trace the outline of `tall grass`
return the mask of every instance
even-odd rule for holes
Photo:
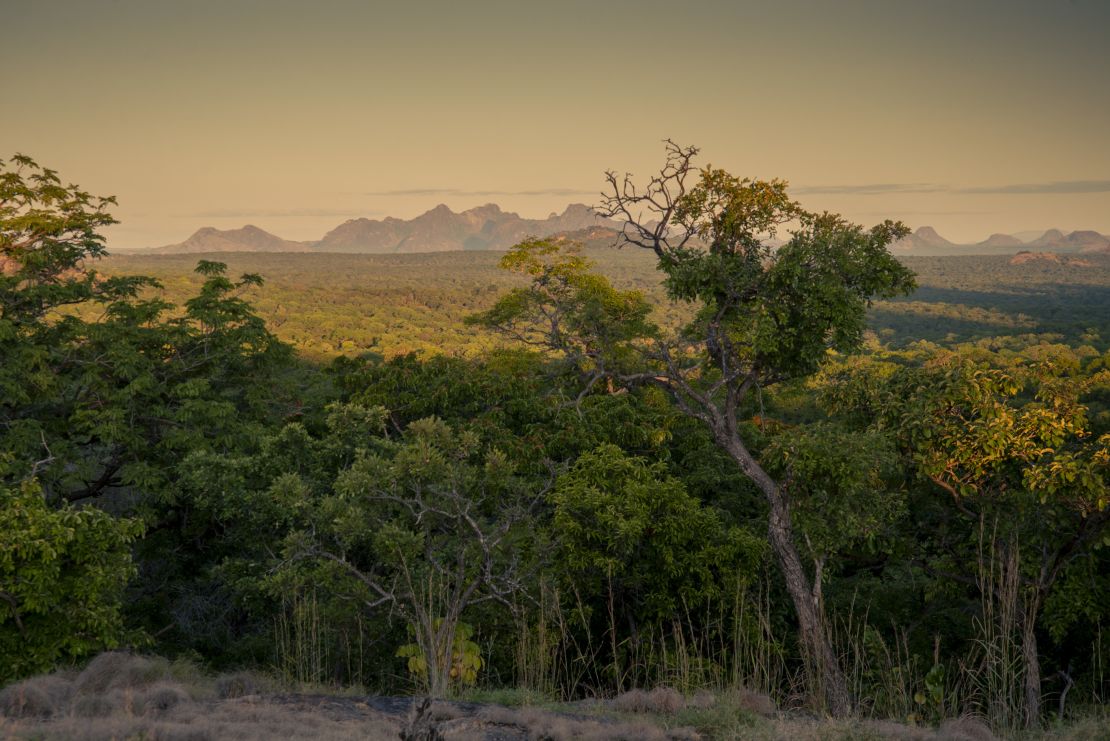
[[[960,665],[961,673],[959,691],[966,707],[984,715],[996,730],[1015,731],[1022,726],[1024,669],[1022,661],[1021,622],[1028,617],[1022,614],[1020,555],[1015,543],[1003,550],[998,547],[996,530],[988,535],[984,527],[980,529],[977,583],[981,599],[980,614],[974,621],[977,634],[971,654]]]
[[[685,604],[668,620],[636,628],[623,621],[615,593],[593,603],[596,614],[573,586],[541,585],[535,603],[517,607],[512,646],[489,646],[512,661],[511,684],[527,697],[555,700],[615,696],[628,689],[667,686],[689,696],[706,689],[721,694],[739,688],[771,696],[779,708],[814,708],[795,644],[777,632],[772,579],[769,575],[749,583],[736,583],[727,595],[702,605]],[[861,717],[928,723],[965,715],[978,716],[1003,735],[1023,728],[1022,628],[1026,619],[1018,550],[986,527],[982,529],[974,585],[979,600],[972,621],[975,634],[963,651],[941,651],[941,636],[935,636],[930,656],[902,625],[874,625],[868,607],[852,600],[848,609],[835,617],[829,628]],[[344,681],[363,684],[368,646],[382,641],[380,636],[372,640],[360,618],[330,625],[322,608],[327,599],[304,587],[291,591],[274,626],[278,670],[287,681],[307,686]],[[1090,666],[1067,699],[1081,711],[1082,704],[1104,705],[1110,695],[1106,666],[1110,651],[1099,627],[1093,641]]]
[[[300,684],[324,684],[328,678],[331,656],[328,642],[324,640],[324,629],[321,623],[319,605],[315,591],[304,594],[299,589],[293,591],[284,604],[275,621],[276,666],[285,680]]]
[[[688,694],[700,689],[726,689],[740,686],[767,693],[795,684],[782,643],[773,633],[768,588],[762,581],[755,585],[737,584],[728,599],[702,606],[685,605],[671,620],[647,626],[634,633],[624,632],[616,622],[612,594],[607,601],[602,633],[598,635],[584,601],[574,592],[565,596],[553,587],[544,586],[537,606],[522,613],[517,630],[514,679],[519,688],[562,699],[615,694],[629,688],[665,685]]]
[[[834,643],[840,647],[840,659],[848,677],[850,692],[859,701],[859,714],[870,717],[920,720],[930,716],[944,717],[945,712],[943,694],[938,698],[927,690],[921,658],[910,651],[908,633],[891,624],[888,638],[869,622],[869,613],[865,610],[857,615],[854,600],[849,614],[835,622]]]

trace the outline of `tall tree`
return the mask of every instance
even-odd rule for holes
[[[31,475],[40,481],[45,496],[51,503],[93,501],[107,494],[161,491],[172,482],[171,466],[187,450],[227,442],[229,428],[241,429],[252,408],[259,411],[271,389],[259,377],[290,356],[289,349],[273,337],[238,292],[261,283],[259,276],[245,275],[238,282],[226,278],[224,264],[202,261],[196,270],[207,278],[199,294],[186,302],[182,315],[170,315],[171,305],[160,299],[141,296],[142,289],[157,287],[157,281],[142,276],[106,277],[95,271],[95,261],[106,254],[101,229],[116,222],[108,211],[114,199],[93,197],[73,185],[63,186],[56,173],[18,155],[6,166],[0,163],[0,375],[0,443],[9,454],[10,482]]]
[[[625,386],[653,385],[665,391],[682,412],[705,423],[717,444],[761,491],[769,507],[768,537],[799,619],[800,638],[811,688],[834,716],[848,715],[854,705],[828,631],[819,579],[807,572],[797,545],[791,510],[792,488],[772,476],[753,451],[744,412],[764,388],[813,374],[831,350],[852,351],[861,343],[866,310],[872,298],[907,293],[915,287],[912,274],[888,253],[887,245],[909,232],[903,225],[888,221],[866,230],[835,215],[809,213],[788,197],[786,182],[741,179],[717,168],[694,169],[693,161],[699,150],[668,142],[665,167],[640,188],[629,175],[607,174],[608,190],[600,211],[623,222],[617,245],[649,249],[655,254],[670,299],[695,305],[695,319],[678,333],[662,333],[647,320],[651,308],[639,293],[615,291],[604,278],[590,273],[588,262],[551,241],[522,242],[503,261],[503,266],[531,276],[531,286],[511,292],[475,321],[526,342],[545,345],[581,369],[588,390],[600,381]],[[772,240],[790,224],[791,238],[777,249]]]
[[[141,294],[158,283],[146,277],[106,277],[95,271],[95,261],[106,254],[102,229],[116,222],[108,211],[115,199],[94,197],[23,155],[18,155],[0,165],[0,492],[8,517],[0,519],[0,541],[20,551],[0,567],[0,643],[27,641],[39,663],[111,645],[121,637],[120,591],[132,573],[131,548],[144,524],[122,516],[137,514],[161,537],[184,517],[173,497],[177,466],[186,451],[198,449],[228,449],[241,445],[271,406],[275,370],[290,356],[289,349],[270,334],[238,292],[262,281],[257,275],[228,280],[223,263],[200,262],[205,284],[177,315],[166,301]],[[31,619],[33,615],[56,617],[54,607],[85,573],[74,597],[90,617],[66,621]],[[155,553],[144,564],[182,561],[181,548],[174,560]],[[37,625],[47,632],[68,629],[69,633],[33,636]],[[134,544],[142,552],[150,540]]]

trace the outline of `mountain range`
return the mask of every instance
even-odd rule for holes
[[[163,253],[188,253],[240,251],[382,253],[408,253],[471,250],[505,250],[529,236],[541,237],[598,228],[619,229],[619,223],[601,217],[591,208],[582,204],[571,204],[561,213],[552,213],[545,219],[527,219],[491,203],[457,213],[442,204],[410,220],[388,217],[380,220],[364,218],[351,219],[329,231],[319,241],[309,242],[288,241],[252,225],[232,230],[218,230],[211,227],[202,228],[182,242],[155,248],[151,251]]]
[[[491,203],[457,213],[442,204],[410,220],[388,217],[382,219],[356,218],[338,225],[316,241],[290,241],[251,225],[229,230],[204,227],[182,242],[151,249],[160,253],[257,252],[409,253],[472,250],[503,250],[530,236],[572,235],[587,241],[599,241],[614,236],[620,222],[604,218],[585,204],[571,204],[561,213],[552,213],[545,219],[527,219]],[[1055,252],[1110,253],[1110,237],[1090,230],[1065,233],[1057,229],[1016,234],[995,233],[979,243],[961,244],[950,241],[929,226],[923,226],[891,246],[895,254],[921,255],[970,254],[1012,254],[1022,249]]]
[[[1066,234],[1057,228],[1041,232],[1026,232],[1018,235],[995,233],[981,242],[970,244],[961,244],[950,241],[941,236],[932,227],[924,226],[892,245],[892,252],[897,254],[932,255],[961,254],[1010,254],[1020,250],[1038,250],[1048,252],[1110,253],[1110,237],[1091,230],[1078,230]]]

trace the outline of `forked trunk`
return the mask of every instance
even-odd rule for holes
[[[818,594],[805,571],[794,541],[791,518],[786,499],[778,485],[751,456],[742,444],[734,440],[728,440],[727,450],[764,494],[770,507],[768,530],[769,540],[797,614],[807,675],[812,693],[824,700],[827,711],[834,717],[846,717],[852,713],[853,705],[847,682],[832,645]]]

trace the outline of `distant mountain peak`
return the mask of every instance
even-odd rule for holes
[[[1024,245],[1022,241],[1013,235],[1000,233],[993,233],[985,240],[977,244],[977,246],[986,247],[1020,247]]]
[[[220,230],[213,227],[201,227],[183,242],[154,248],[154,252],[177,253],[228,252],[284,252],[307,251],[311,249],[311,244],[286,240],[251,224],[247,224],[236,229]]]
[[[939,235],[932,226],[921,226],[911,234],[895,243],[892,247],[895,252],[906,253],[920,253],[924,251],[929,251],[954,247],[953,243]]]
[[[949,246],[954,244],[940,235],[932,226],[921,226],[913,233],[917,238],[931,244]]]
[[[514,215],[503,211],[498,204],[492,203],[488,203],[467,210],[461,213],[477,217],[494,218],[504,215]]]

